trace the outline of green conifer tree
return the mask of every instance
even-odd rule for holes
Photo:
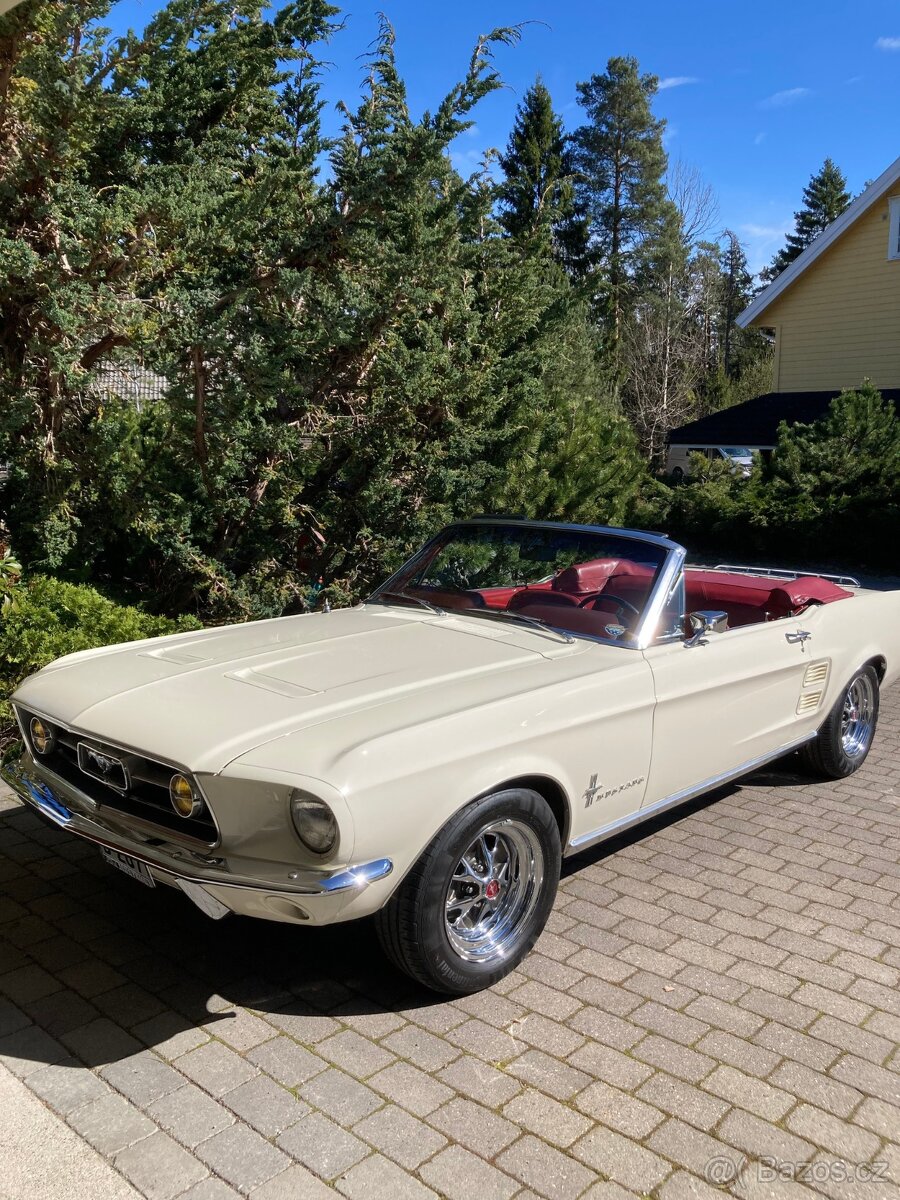
[[[795,222],[794,230],[787,235],[786,244],[775,256],[771,264],[761,275],[766,282],[771,281],[802,253],[832,222],[844,212],[851,202],[852,197],[847,189],[847,181],[843,173],[829,156],[818,172],[812,176],[803,193],[803,206],[794,214]]]
[[[517,109],[514,126],[505,152],[498,159],[505,176],[497,192],[501,208],[500,223],[510,236],[521,240],[536,237],[550,238],[557,258],[574,274],[583,273],[586,263],[588,232],[587,218],[575,195],[575,168],[572,152],[560,118],[554,111],[549,91],[538,76]]]
[[[578,103],[584,108],[587,120],[573,135],[579,178],[578,190],[589,214],[592,244],[603,272],[603,306],[613,337],[618,338],[633,286],[633,276],[642,242],[657,228],[667,206],[664,182],[666,156],[661,139],[666,122],[654,116],[650,105],[659,85],[656,76],[639,73],[637,61],[629,56],[609,59],[606,72],[578,85]]]

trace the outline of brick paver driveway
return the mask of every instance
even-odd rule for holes
[[[151,1200],[222,1200],[239,1194],[269,1200],[445,1196],[458,1200],[592,1197],[613,1200],[628,1191],[672,1200],[713,1194],[709,1181],[746,1196],[897,1196],[900,1177],[900,691],[885,697],[879,736],[866,768],[844,785],[813,783],[787,768],[770,770],[619,843],[569,863],[549,928],[521,969],[492,991],[450,1004],[416,989],[383,963],[366,924],[309,931],[230,918],[214,924],[168,888],[150,892],[103,866],[93,848],[41,823],[11,800],[0,804],[0,1003],[0,1059]],[[73,1198],[60,1163],[60,1200]]]

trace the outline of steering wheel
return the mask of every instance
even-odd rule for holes
[[[634,614],[635,617],[640,617],[640,609],[628,600],[614,594],[605,592],[600,595],[595,597],[591,597],[584,601],[578,607],[585,608],[589,606],[598,604],[602,601],[611,601]]]

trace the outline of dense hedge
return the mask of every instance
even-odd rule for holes
[[[15,729],[8,697],[22,679],[59,657],[76,651],[197,628],[199,624],[192,616],[174,620],[148,614],[134,607],[118,605],[91,587],[72,584],[48,577],[36,576],[12,589],[11,601],[0,615],[0,753],[14,741]]]
[[[646,527],[662,529],[697,553],[734,560],[744,557],[786,566],[863,568],[900,572],[900,425],[893,405],[867,382],[860,389],[843,393],[833,401],[826,416],[811,425],[780,426],[776,449],[748,481],[734,476],[725,464],[698,462],[687,484],[673,488],[659,483],[646,494],[635,518]]]

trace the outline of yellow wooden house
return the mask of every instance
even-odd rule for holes
[[[738,316],[737,325],[773,330],[775,338],[772,390],[778,392],[836,391],[858,385],[866,376],[881,389],[900,388],[900,157]]]
[[[824,415],[832,398],[845,388],[859,386],[866,377],[900,407],[900,161],[899,157],[737,317],[738,326],[764,329],[774,336],[775,347],[771,391],[743,404],[713,414],[672,431],[669,436],[670,458],[683,450],[722,446],[737,446],[766,451],[774,447],[779,423],[811,422]]]

